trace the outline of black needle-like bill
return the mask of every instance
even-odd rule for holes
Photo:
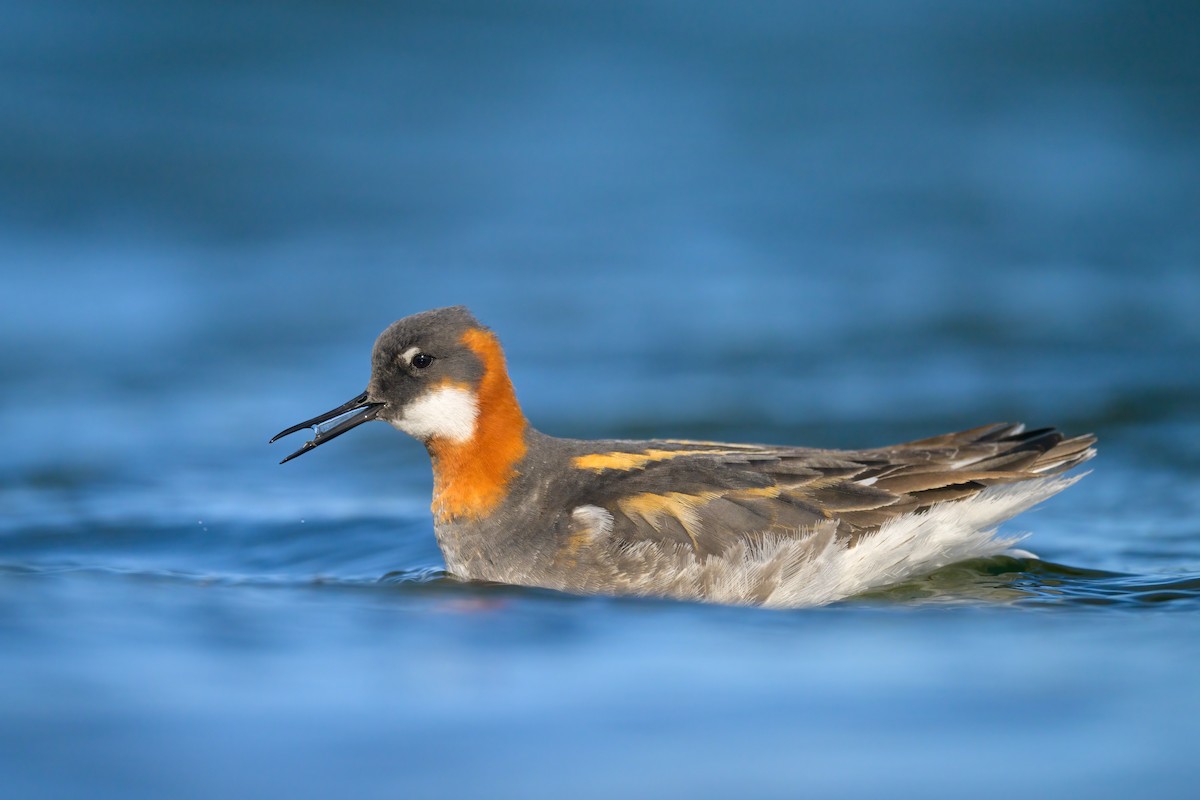
[[[292,426],[271,437],[270,444],[290,434],[306,428],[313,428],[330,420],[345,416],[342,420],[326,430],[318,429],[314,438],[306,443],[299,449],[282,460],[281,464],[291,460],[361,424],[375,419],[384,404],[367,402],[367,392],[363,392],[348,402],[323,414]]]

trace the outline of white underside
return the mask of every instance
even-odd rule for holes
[[[1025,536],[998,537],[995,530],[1000,523],[1063,490],[1082,476],[1067,478],[1048,478],[989,488],[971,498],[937,504],[922,514],[907,514],[883,525],[877,533],[867,535],[852,547],[835,537],[833,523],[815,528],[809,536],[775,538],[734,548],[721,558],[675,563],[671,594],[733,604],[758,603],[771,607],[793,607],[822,605],[914,578],[955,562],[1013,552],[1011,548]],[[623,555],[636,560],[639,555],[655,560],[655,554],[636,552],[649,544],[644,542],[628,549]],[[646,586],[647,594],[659,593]]]
[[[453,386],[443,386],[429,391],[406,405],[400,420],[390,421],[394,427],[422,441],[437,437],[456,442],[466,442],[473,436],[479,411],[475,395],[469,390]]]

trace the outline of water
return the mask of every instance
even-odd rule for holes
[[[1065,794],[1187,796],[1197,780],[1200,645],[1200,153],[1200,61],[1194,4],[864,2],[836,8],[655,2],[593,6],[555,3],[233,6],[125,2],[6,4],[0,35],[0,212],[3,459],[0,463],[0,774],[5,797],[414,796],[745,797]],[[774,612],[459,584],[443,577],[428,515],[430,479],[423,450],[383,425],[368,425],[283,468],[268,436],[362,391],[373,336],[397,316],[463,302],[501,334],[525,411],[543,431],[568,436],[667,436],[863,447],[1009,418],[1099,434],[1101,451],[1084,481],[1009,526],[1040,559],[978,561],[827,608]]]

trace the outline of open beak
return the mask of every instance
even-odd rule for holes
[[[282,460],[281,464],[291,460],[361,424],[375,419],[385,403],[367,402],[368,393],[364,392],[339,407],[318,416],[290,427],[275,435],[270,441],[270,444],[285,436],[306,428],[312,428],[317,432],[312,440],[307,442],[299,449]]]

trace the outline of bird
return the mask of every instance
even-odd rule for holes
[[[639,596],[782,608],[821,605],[919,577],[951,563],[1009,553],[1020,538],[998,536],[999,523],[1053,495],[1083,476],[1062,475],[1096,455],[1094,434],[1067,437],[1056,430],[1003,422],[875,449],[849,450],[682,440],[587,440],[552,437],[531,426],[518,402],[499,339],[463,305],[414,313],[385,328],[373,346],[368,388],[339,407],[281,431],[270,442],[310,427],[316,435],[279,463],[285,463],[369,421],[382,420],[425,444],[433,468],[432,514],[434,533],[451,577],[546,588],[579,595]]]

